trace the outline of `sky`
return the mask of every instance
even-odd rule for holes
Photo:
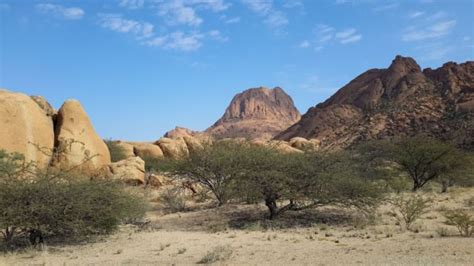
[[[202,131],[219,119],[235,94],[252,87],[282,87],[293,99],[301,113],[327,98],[358,75],[371,68],[387,68],[397,54],[414,57],[422,68],[429,67],[436,68],[448,61],[463,62],[474,59],[474,0],[408,0],[404,1],[344,0],[77,0],[0,0],[0,87],[33,95],[43,95],[57,109],[69,97],[80,100],[93,122],[95,128],[102,138],[143,141],[154,141],[176,125]]]

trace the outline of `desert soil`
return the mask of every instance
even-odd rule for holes
[[[441,210],[448,208],[464,207],[473,212],[472,206],[466,207],[466,201],[474,196],[474,189],[453,189],[449,194],[427,193],[433,200],[432,208],[413,226],[411,231],[402,230],[388,212],[391,206],[383,205],[377,211],[376,224],[355,228],[348,212],[329,208],[302,213],[284,215],[279,221],[267,222],[261,218],[265,210],[262,206],[248,205],[232,205],[215,209],[201,209],[183,213],[163,214],[159,207],[149,213],[150,225],[143,229],[133,226],[123,226],[118,233],[95,242],[86,244],[59,246],[48,246],[42,251],[33,250],[21,251],[0,255],[0,265],[181,265],[196,264],[207,256],[219,259],[215,263],[219,265],[474,265],[474,238],[460,237],[454,226],[446,225]],[[441,235],[441,229],[446,230]]]

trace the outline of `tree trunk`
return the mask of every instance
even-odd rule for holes
[[[278,207],[276,201],[272,199],[266,199],[265,201],[265,205],[266,205],[269,211],[269,219],[272,220],[278,215]]]
[[[442,180],[441,183],[442,186],[441,193],[446,193],[448,190],[449,186],[451,186],[451,184],[449,180]]]
[[[5,230],[4,236],[5,242],[10,242],[13,238],[15,230],[15,228],[13,227],[7,227]]]

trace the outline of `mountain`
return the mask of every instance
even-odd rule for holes
[[[331,148],[346,147],[365,140],[386,138],[396,136],[424,134],[446,140],[454,140],[461,146],[474,149],[474,62],[470,61],[460,64],[449,62],[437,69],[421,69],[414,59],[408,57],[396,56],[391,65],[386,69],[371,69],[360,75],[343,87],[327,100],[311,108],[302,116],[301,120],[279,134],[274,138],[282,140],[288,140],[294,137],[316,138],[320,140],[323,148]]]
[[[222,117],[204,132],[218,139],[242,137],[252,139],[269,139],[298,121],[301,117],[290,96],[278,87],[271,89],[263,87],[259,87],[246,90],[236,95],[232,100],[229,106]]]

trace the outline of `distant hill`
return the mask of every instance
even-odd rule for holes
[[[222,117],[213,125],[204,132],[218,139],[242,137],[252,139],[270,139],[299,120],[301,116],[294,104],[290,96],[284,92],[284,90],[278,87],[272,89],[261,87],[246,90],[236,95],[232,100],[229,106]]]
[[[474,149],[474,62],[470,61],[460,64],[449,62],[437,69],[421,69],[414,59],[407,57],[397,56],[387,69],[371,69],[360,75],[343,87],[327,100],[311,108],[302,116],[301,120],[279,134],[274,138],[282,140],[288,140],[294,137],[316,138],[320,140],[323,148],[346,147],[365,140],[407,135],[424,134],[446,140],[453,140],[465,148]]]

